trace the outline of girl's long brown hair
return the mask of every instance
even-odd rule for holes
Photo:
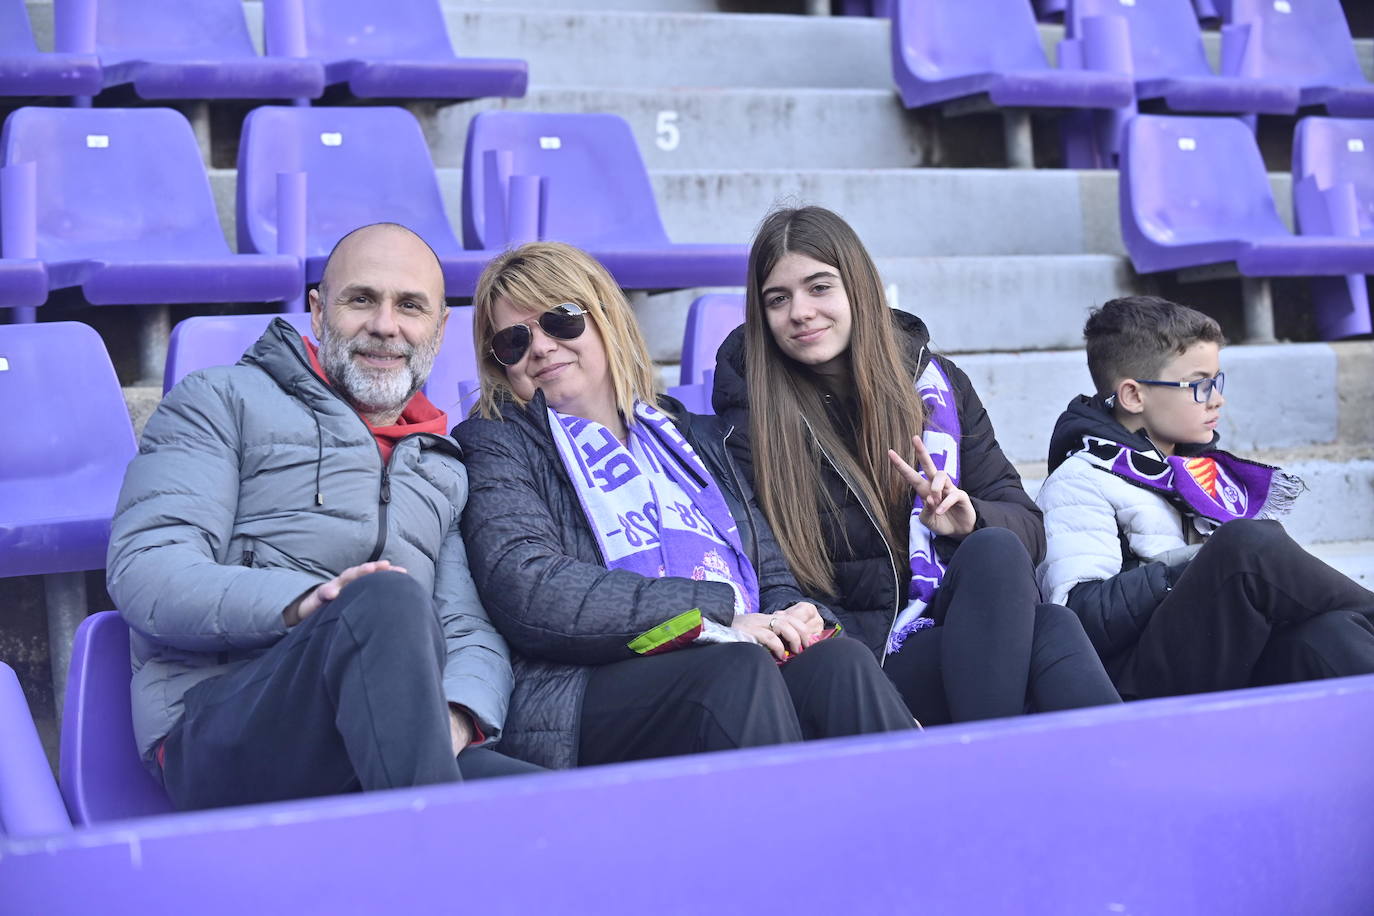
[[[805,589],[835,595],[834,566],[823,539],[819,512],[835,508],[821,475],[821,461],[833,460],[858,489],[894,556],[904,556],[913,496],[909,485],[896,473],[886,453],[890,447],[911,462],[914,457],[911,438],[923,431],[924,412],[874,263],[852,228],[838,215],[822,207],[778,209],[765,218],[754,240],[749,257],[745,335],[752,449],[758,499],[795,575]],[[781,352],[768,326],[761,295],[766,279],[781,258],[790,253],[802,254],[837,269],[852,310],[852,331],[848,352],[856,409],[857,451],[852,453],[829,419],[815,373]]]

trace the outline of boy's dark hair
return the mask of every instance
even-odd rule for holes
[[[1167,362],[1198,342],[1225,343],[1219,324],[1214,319],[1195,310],[1162,298],[1149,296],[1132,296],[1113,299],[1091,313],[1084,327],[1088,367],[1098,394],[1104,396],[1111,394],[1117,381],[1123,378],[1155,378]]]

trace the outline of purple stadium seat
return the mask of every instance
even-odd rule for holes
[[[1218,76],[1212,70],[1205,53],[1196,9],[1189,0],[1153,0],[1125,3],[1120,0],[1069,0],[1066,16],[1067,44],[1091,38],[1084,28],[1085,20],[1101,17],[1117,17],[1125,21],[1129,38],[1129,60],[1113,61],[1113,71],[1132,73],[1139,102],[1160,102],[1178,112],[1292,114],[1297,110],[1298,98],[1295,88],[1281,83],[1236,76]],[[1085,47],[1080,53],[1085,62],[1094,55]]]
[[[745,303],[743,294],[705,294],[693,301],[688,311],[681,356],[679,385],[668,388],[668,394],[678,399],[692,412],[703,414],[713,414],[711,399],[716,352],[728,334],[744,320]]]
[[[450,421],[456,424],[475,400],[473,393],[478,386],[479,372],[472,335],[473,306],[456,306],[451,309],[443,343],[424,389],[427,396],[435,405],[449,414]]]
[[[1137,270],[1143,273],[1177,269],[1231,267],[1243,277],[1334,276],[1374,271],[1374,240],[1329,235],[1299,237],[1290,233],[1278,216],[1264,164],[1250,129],[1237,119],[1145,115],[1134,118],[1127,125],[1122,152],[1120,180],[1121,227],[1126,247]],[[1261,328],[1247,315],[1251,335],[1261,340],[1272,336],[1272,328]]]
[[[275,252],[278,246],[277,173],[304,172],[309,196],[305,232],[306,282],[318,282],[329,251],[342,236],[361,225],[385,221],[404,224],[425,239],[442,259],[448,296],[471,297],[480,273],[494,252],[464,250],[448,221],[430,154],[418,121],[405,109],[386,107],[348,108],[266,107],[255,108],[245,120],[239,148],[237,200],[239,250],[246,252]]]
[[[240,99],[317,98],[324,90],[324,66],[317,60],[259,57],[251,41],[241,0],[54,0],[55,44],[57,51],[99,54],[105,87],[128,84],[144,99]]]
[[[225,242],[191,126],[178,112],[165,109],[72,109],[22,108],[7,118],[0,140],[5,166],[33,162],[36,200],[35,255],[46,263],[50,288],[79,287],[90,304],[131,304],[277,301],[300,293],[300,262],[288,256],[232,254]]]
[[[207,367],[235,364],[260,337],[273,318],[282,317],[304,335],[311,335],[311,316],[308,311],[279,314],[260,314],[221,316],[198,316],[184,319],[173,328],[170,339],[163,383],[164,394],[189,373]]]
[[[21,686],[13,670],[0,661],[0,839],[50,835],[70,831],[71,825],[55,783]]]
[[[1224,71],[1233,75],[1290,84],[1300,89],[1300,103],[1303,108],[1321,107],[1336,117],[1374,117],[1374,86],[1365,77],[1356,56],[1354,42],[1339,0],[1306,0],[1286,2],[1271,0],[1231,0],[1230,26],[1226,30],[1227,41],[1236,45],[1223,55]]]
[[[101,88],[101,71],[99,61],[93,54],[64,54],[39,52],[36,47],[24,0],[0,0],[0,96],[87,96],[96,94]]]
[[[1292,165],[1294,213],[1299,232],[1305,235],[1345,236],[1374,240],[1374,121],[1309,117],[1300,121],[1295,132]],[[1337,278],[1324,278],[1312,281],[1319,335],[1325,340],[1371,333],[1370,306],[1365,275],[1355,274]]]
[[[1038,17],[1047,20],[1052,19],[1058,21],[1065,13],[1069,0],[1035,0],[1035,6]],[[1192,0],[1198,19],[1203,20],[1217,20],[1223,17],[1224,0]]]
[[[894,77],[905,106],[913,108],[985,96],[993,105],[1004,108],[1114,108],[1129,104],[1133,98],[1130,80],[1120,74],[1051,68],[1047,63],[1030,5],[1024,0],[897,0],[892,9],[892,54]]]
[[[91,614],[78,628],[73,648],[61,738],[60,769],[61,790],[73,824],[84,827],[115,820],[172,812],[173,808],[165,792],[141,762],[134,737],[130,688],[131,677],[129,629],[116,610]]]
[[[326,85],[346,84],[349,92],[357,98],[412,98],[456,100],[484,97],[523,97],[529,78],[524,60],[456,57],[450,43],[439,0],[293,0],[264,0],[264,39],[268,55],[315,58],[324,62]]]
[[[611,114],[549,114],[528,112],[486,111],[475,116],[469,127],[463,173],[463,239],[470,249],[498,249],[536,239],[559,240],[583,248],[601,261],[624,288],[650,289],[744,284],[747,254],[745,245],[673,244],[663,227],[648,175],[628,123]]]
[[[48,287],[47,273],[41,261],[30,259],[7,259],[0,259],[0,307],[19,308],[30,308],[43,304],[47,297]]]
[[[71,322],[0,325],[0,408],[9,429],[24,430],[24,435],[7,437],[0,469],[0,578],[104,568],[110,520],[127,463],[135,453],[135,442],[122,391],[100,337],[87,325]]]

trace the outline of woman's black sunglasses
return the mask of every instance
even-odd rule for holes
[[[537,321],[544,333],[559,340],[572,340],[581,336],[586,327],[586,311],[573,303],[564,303],[553,307],[539,315]],[[493,357],[501,364],[508,367],[515,366],[524,358],[532,340],[532,331],[527,324],[517,324],[504,328],[492,336],[490,351]]]

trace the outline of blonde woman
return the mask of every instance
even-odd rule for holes
[[[992,425],[967,376],[947,359],[931,352],[927,328],[918,317],[888,309],[876,267],[852,228],[835,213],[815,206],[777,211],[765,219],[753,243],[749,262],[745,326],[728,337],[717,357],[713,403],[719,415],[745,433],[730,440],[796,576],[809,593],[824,596],[849,633],[869,646],[922,724],[933,724],[1120,702],[1076,616],[1059,605],[1042,604],[1032,571],[1046,543],[1041,517],[997,443]]]
[[[490,617],[510,645],[517,679],[501,750],[548,767],[565,767],[913,727],[911,715],[863,645],[836,634],[834,616],[800,592],[726,449],[726,432],[715,418],[690,415],[674,400],[654,397],[651,360],[628,303],[605,269],[585,252],[549,241],[526,245],[495,258],[478,282],[473,336],[482,360],[479,414],[455,428],[469,473],[469,501],[462,521],[472,573]]]

